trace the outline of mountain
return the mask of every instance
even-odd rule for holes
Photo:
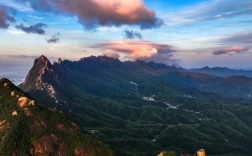
[[[196,69],[195,69],[190,70],[196,72],[200,73],[203,73],[211,75],[213,75],[221,77],[240,76],[244,76],[250,78],[252,78],[252,71],[246,70],[237,70],[231,69],[224,67],[226,68],[217,67],[211,68],[207,66],[202,68]]]
[[[132,62],[128,61],[124,62],[103,56],[83,58],[77,61],[60,60],[52,64],[44,55],[35,60],[34,64],[27,76],[25,82],[19,86],[33,97],[35,97],[41,103],[47,106],[63,111],[73,120],[85,130],[103,140],[110,145],[117,155],[137,156],[146,155],[156,155],[162,151],[170,151],[192,153],[202,148],[210,155],[223,155],[227,154],[236,155],[251,155],[252,151],[249,145],[252,145],[252,116],[251,93],[252,79],[240,76],[236,76],[225,78],[211,75],[192,72],[182,69],[152,62],[148,63],[141,61]]]
[[[71,156],[69,155],[81,156],[94,155],[92,156],[101,155],[112,156],[113,154],[111,150],[105,144],[83,132],[77,125],[72,122],[60,112],[56,110],[46,108],[40,105],[28,95],[18,88],[7,79],[1,79],[0,82],[0,154],[5,156],[9,155],[16,156],[20,155],[24,156],[29,155],[42,155],[47,156],[51,155],[60,156]]]

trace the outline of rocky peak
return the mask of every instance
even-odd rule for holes
[[[34,63],[34,67],[37,67],[35,66],[40,67],[51,67],[52,66],[50,62],[47,57],[46,57],[43,55],[40,56],[40,57],[36,59]]]
[[[25,87],[29,86],[29,88],[36,86],[37,86],[42,83],[44,78],[47,77],[48,74],[53,72],[53,67],[48,58],[43,55],[36,59],[35,59],[33,67],[32,67],[27,76],[24,83],[21,85],[27,86]]]
[[[60,58],[58,58],[58,62],[56,63],[61,64],[62,63],[62,59]]]

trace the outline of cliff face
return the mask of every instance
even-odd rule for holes
[[[25,93],[14,85],[7,79],[2,79],[0,82],[0,155],[43,155],[47,156],[51,155],[64,156],[73,155],[77,156],[96,155],[113,155],[111,150],[106,145],[82,132],[78,126],[73,123],[60,112],[55,110],[50,110],[37,104],[36,101],[31,98]],[[43,72],[47,70],[46,68],[42,71],[37,72]]]

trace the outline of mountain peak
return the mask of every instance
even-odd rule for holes
[[[40,65],[44,67],[51,66],[51,64],[47,57],[43,55],[40,56],[40,57],[36,59],[34,65]]]
[[[45,77],[45,75],[49,75],[46,73],[53,71],[53,67],[48,58],[43,55],[41,55],[41,56],[36,59],[35,59],[33,67],[32,67],[27,76],[24,83],[22,84],[27,85],[29,84],[30,87],[34,85],[36,85],[36,86],[42,83],[42,82]]]

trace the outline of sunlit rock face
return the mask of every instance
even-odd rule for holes
[[[206,153],[204,149],[199,149],[197,152],[197,156],[206,156]]]

